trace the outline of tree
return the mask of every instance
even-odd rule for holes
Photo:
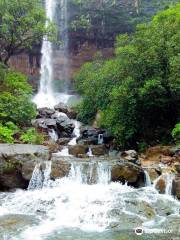
[[[41,0],[20,0],[22,1],[16,0],[0,0],[0,57],[0,61],[7,65],[9,58],[13,55],[30,48],[34,45],[39,44],[42,40],[43,36],[51,37],[55,30],[55,29],[53,24],[46,19],[45,11],[44,11]],[[44,24],[47,20],[49,24]]]
[[[180,41],[180,20],[179,16],[180,8],[180,3],[176,6],[160,12],[155,16],[151,22],[138,25],[135,33],[129,36],[126,34],[117,38],[116,49],[116,57],[110,61],[101,62],[101,66],[93,73],[92,72],[96,63],[91,63],[90,67],[83,68],[77,76],[77,86],[80,81],[80,90],[84,97],[81,104],[79,117],[83,116],[84,111],[86,118],[90,116],[89,121],[94,117],[97,111],[101,111],[101,126],[108,128],[113,134],[118,144],[123,147],[134,147],[141,143],[153,144],[165,141],[169,141],[171,137],[171,131],[178,120],[179,113],[180,91],[179,73]],[[91,105],[95,108],[93,112],[86,107]]]

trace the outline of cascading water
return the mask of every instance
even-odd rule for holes
[[[151,186],[151,180],[149,175],[147,171],[145,170],[144,169],[145,181],[145,185],[147,186]]]
[[[59,9],[58,16],[60,16],[59,20],[60,24],[58,29],[59,31],[59,35],[61,43],[60,48],[60,53],[63,60],[61,67],[62,71],[61,72],[61,93],[56,91],[54,85],[55,78],[54,74],[54,64],[53,60],[54,56],[53,45],[46,37],[44,37],[42,47],[41,53],[42,53],[40,77],[40,85],[39,90],[37,94],[34,98],[33,101],[37,106],[39,108],[45,107],[52,108],[60,102],[68,103],[67,102],[72,95],[68,95],[67,93],[69,81],[69,73],[68,40],[68,25],[67,4],[67,0],[45,0],[45,6],[46,14],[47,18],[51,21],[55,21],[56,17],[56,8]],[[49,23],[47,21],[46,25]],[[58,8],[58,4],[60,7]]]
[[[40,87],[37,95],[35,96],[34,101],[38,107],[38,108],[43,107],[48,107],[52,108],[56,103],[54,94],[53,89],[52,80],[53,82],[53,75],[52,56],[53,53],[52,44],[48,39],[44,37],[42,47],[41,54],[42,52],[41,66],[40,76],[41,74],[40,82]],[[55,1],[53,0],[45,0],[45,5],[46,15],[49,20],[52,21],[54,20],[55,6]],[[48,23],[49,22],[45,23],[48,24]]]
[[[58,136],[57,132],[53,129],[49,129],[49,132],[48,133],[52,141],[56,142],[58,140]]]
[[[37,164],[36,165],[33,172],[32,177],[29,184],[28,189],[29,190],[37,189],[41,189],[43,185],[43,182],[44,178],[43,173],[41,168],[41,164],[39,163]]]
[[[51,240],[55,239],[70,240],[76,239],[83,240],[85,239],[90,240],[94,239],[99,240],[107,239],[112,240],[125,239],[136,239],[134,233],[133,229],[141,226],[146,233],[155,231],[160,234],[162,230],[170,228],[178,237],[179,223],[178,225],[180,203],[171,196],[159,194],[154,188],[145,187],[139,189],[135,189],[120,183],[114,183],[110,182],[110,171],[108,162],[101,162],[84,163],[73,162],[70,171],[69,176],[54,181],[50,180],[51,168],[51,162],[46,162],[44,169],[40,169],[40,164],[36,166],[31,180],[39,182],[37,179],[42,179],[41,190],[36,183],[32,189],[30,186],[28,191],[18,190],[14,192],[4,193],[0,193],[0,239],[6,236],[8,240]],[[153,239],[165,239],[160,235],[151,235],[149,239],[148,234],[144,234],[144,240]],[[18,224],[13,228],[12,222]],[[11,229],[9,226],[9,221],[11,221]],[[114,228],[119,230],[114,232]],[[166,235],[166,240],[169,236],[170,235]],[[90,181],[94,182],[89,185]],[[39,173],[40,177],[36,177]]]
[[[99,134],[98,137],[98,143],[99,145],[104,143],[104,138],[103,134]]]

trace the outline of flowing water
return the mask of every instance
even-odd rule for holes
[[[94,239],[98,240],[105,239],[111,240],[136,239],[137,235],[135,233],[135,229],[139,227],[143,229],[144,234],[137,239],[178,239],[180,218],[179,214],[180,202],[176,200],[171,196],[167,194],[161,195],[151,186],[138,189],[119,183],[110,183],[111,173],[108,162],[101,161],[83,164],[76,162],[72,162],[71,169],[68,177],[61,178],[54,181],[50,180],[51,168],[51,162],[46,162],[44,171],[38,163],[35,168],[27,191],[23,190],[17,190],[14,192],[4,193],[0,193],[0,239],[17,240],[50,240],[54,239],[59,240],[67,240],[71,239],[88,240]]]
[[[68,49],[68,34],[67,25],[68,21],[67,10],[67,0],[45,0],[45,6],[46,14],[47,18],[51,20],[51,21],[55,21],[56,11],[58,4],[60,4],[60,11],[57,13],[60,17],[60,25],[59,27],[61,43],[60,48],[63,61],[62,68],[61,76],[63,80],[63,85],[64,85],[61,89],[61,93],[57,92],[54,85],[54,71],[53,54],[54,56],[53,48],[53,44],[44,36],[41,53],[42,53],[40,76],[41,74],[40,82],[40,86],[37,94],[34,98],[33,101],[37,106],[39,108],[45,107],[52,108],[57,104],[61,102],[67,103],[72,96],[67,93],[68,88],[69,78],[68,74],[69,72]]]

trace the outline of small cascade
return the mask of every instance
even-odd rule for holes
[[[88,157],[93,157],[95,155],[93,155],[91,147],[90,146],[87,154]]]
[[[109,165],[102,163],[104,162],[99,162],[97,168],[97,183],[102,184],[106,184],[110,183],[111,179],[111,169]]]
[[[51,167],[51,161],[46,161],[45,165],[45,169],[43,171],[42,165],[41,163],[37,163],[34,169],[31,179],[29,183],[28,190],[31,190],[40,189],[44,187],[47,187],[48,185],[49,179],[50,181]]]
[[[103,134],[99,134],[98,137],[98,144],[100,145],[104,143],[104,135]]]
[[[52,141],[57,142],[58,138],[58,136],[57,132],[53,129],[49,129],[49,132],[48,133]]]
[[[159,180],[163,178],[165,182],[166,187],[165,188],[165,194],[168,195],[172,195],[172,185],[174,177],[174,174],[170,173],[164,173],[161,175],[154,181],[153,186],[155,189],[157,184],[159,181]]]
[[[172,195],[172,185],[174,177],[174,175],[172,174],[166,173],[165,175],[166,185],[165,194],[170,195]]]
[[[35,167],[30,181],[29,183],[28,190],[41,189],[43,185],[43,178],[44,180],[43,172],[41,166],[41,165],[39,162]]]
[[[77,140],[80,136],[80,129],[81,123],[75,120],[73,121],[75,126],[73,133],[73,134],[75,137],[67,144],[73,146],[77,144]]]
[[[63,147],[63,149],[55,154],[57,156],[62,156],[67,157],[72,155],[69,154],[69,150],[68,147]]]
[[[145,186],[149,186],[153,185],[151,184],[151,180],[149,175],[147,171],[145,170],[144,169],[145,182]]]
[[[46,164],[46,165],[43,175],[44,173],[43,186],[43,187],[47,187],[50,179],[51,169],[52,162],[51,161],[47,161]]]
[[[111,180],[111,170],[110,166],[109,166],[103,162],[92,162],[88,163],[82,163],[80,164],[76,163],[72,163],[70,172],[69,177],[71,180],[76,181],[82,184],[109,184]]]

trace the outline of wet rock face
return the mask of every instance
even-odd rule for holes
[[[52,115],[55,114],[55,110],[53,109],[45,108],[41,108],[37,110],[39,111],[38,112],[37,119],[42,118],[51,118]]]
[[[180,174],[176,175],[175,179],[173,181],[172,188],[172,192],[174,196],[176,196],[180,201]]]
[[[62,145],[66,145],[70,142],[71,138],[60,138],[59,140],[58,138],[57,144]]]
[[[102,156],[107,154],[108,152],[105,146],[106,145],[93,145],[95,146],[91,146],[92,154],[95,156]]]
[[[68,106],[66,104],[59,102],[61,103],[57,104],[54,108],[55,110],[66,114],[68,111]]]
[[[0,190],[6,190],[16,188],[27,188],[29,180],[31,179],[32,173],[36,162],[39,161],[45,161],[49,159],[49,151],[47,147],[37,145],[19,144],[12,144],[14,145],[6,144],[0,144]]]
[[[111,176],[112,181],[119,181],[124,183],[127,182],[131,185],[135,186],[139,186],[142,184],[144,184],[144,173],[142,168],[132,163],[128,163],[128,162],[126,163],[122,163],[116,164],[116,165],[112,167]]]
[[[109,144],[111,143],[113,139],[112,135],[107,132],[103,129],[99,128],[95,128],[88,126],[81,126],[80,131],[81,137],[77,140],[80,142],[86,144],[88,143],[90,145],[95,145],[99,144],[98,141],[99,134],[100,135],[102,135],[103,143],[105,144]],[[100,144],[102,144],[101,142]]]
[[[79,145],[69,146],[69,154],[77,157],[80,155],[85,155],[88,151],[88,147],[85,145],[81,145],[77,144]]]
[[[72,120],[71,121],[68,117],[60,116],[62,117],[58,117],[56,120],[57,127],[58,133],[59,136],[63,137],[67,137],[71,136],[75,127],[75,126]]]
[[[34,127],[40,130],[48,130],[50,128],[56,129],[57,128],[56,121],[55,119],[47,118],[41,118],[39,119],[33,120],[32,123],[33,127]]]
[[[60,103],[58,104],[53,108],[56,110],[56,111],[64,113],[71,119],[76,119],[77,115],[77,113],[74,109],[70,108],[65,104],[64,103]]]
[[[164,194],[165,192],[166,186],[166,182],[163,176],[157,181],[155,188],[160,192],[158,193]]]
[[[52,180],[53,179],[62,178],[66,176],[67,177],[70,171],[71,165],[72,164],[70,164],[66,161],[61,160],[60,162],[60,160],[52,159],[51,175]]]

